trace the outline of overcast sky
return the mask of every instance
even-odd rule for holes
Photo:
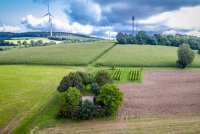
[[[131,33],[131,17],[135,15],[136,21],[138,24],[138,30],[144,30],[150,33],[158,33],[173,34],[177,33],[193,35],[200,36],[200,0],[50,0],[50,11],[55,18],[53,20],[53,27],[54,31],[68,32],[85,34],[98,36],[103,37],[108,37],[108,31],[110,26],[112,30],[112,35],[114,38],[117,32],[124,32]],[[11,32],[36,31],[48,31],[48,17],[43,17],[47,12],[47,0],[0,0],[0,31]]]

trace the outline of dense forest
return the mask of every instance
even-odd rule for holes
[[[140,31],[135,35],[123,33],[119,32],[116,38],[117,38],[118,44],[140,44],[159,45],[169,46],[173,46],[177,47],[184,43],[187,44],[189,44],[191,48],[196,50],[200,48],[200,38],[195,36],[191,36],[178,34],[174,35],[156,34],[152,35],[146,34],[148,33],[144,31]]]

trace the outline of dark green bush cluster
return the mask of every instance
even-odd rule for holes
[[[60,94],[59,98],[60,102],[60,108],[57,115],[59,116],[57,117],[62,117],[69,118],[73,117],[75,112],[76,112],[76,106],[79,105],[80,101],[81,103],[81,93],[79,89],[78,91],[78,89],[74,87],[70,87],[68,90]]]
[[[117,37],[118,44],[144,44],[155,45],[172,46],[179,47],[182,43],[189,44],[189,46],[193,49],[198,49],[200,46],[200,39],[199,37],[183,35],[178,34],[174,35],[170,35],[160,34],[149,35],[144,31],[139,31],[135,36],[131,34],[129,35],[125,33],[118,33]]]
[[[128,78],[132,81],[136,81],[141,80],[142,69],[137,70],[139,69],[135,70],[137,69],[132,69],[130,72],[130,78]]]
[[[60,84],[57,90],[61,93],[59,98],[60,102],[60,107],[57,115],[61,118],[65,118],[79,120],[85,120],[93,118],[98,118],[116,115],[117,110],[121,104],[122,100],[123,100],[123,96],[118,87],[112,84],[112,80],[106,71],[98,71],[95,75],[87,74],[89,73],[78,72],[74,72],[64,77]],[[83,91],[92,92],[90,93],[94,94],[95,99],[94,104],[92,102],[88,101],[81,102],[81,94]],[[83,86],[85,90],[81,89],[80,90],[80,85],[85,85]]]
[[[59,87],[58,85],[58,90],[59,92],[63,92],[67,91],[69,87],[75,87],[80,90],[83,90],[84,88],[84,86],[82,78],[79,73],[80,72],[70,72],[72,73],[68,73],[70,74],[66,76],[61,80]]]
[[[103,70],[101,70],[97,72],[94,79],[95,79],[96,83],[100,86],[102,86],[106,84],[107,83],[112,83],[113,81],[111,77],[110,76],[107,71]]]
[[[106,108],[107,113],[111,116],[116,115],[117,111],[123,100],[123,95],[121,91],[120,91],[118,87],[112,84],[107,84],[105,85],[101,88],[99,96],[97,96],[97,102],[103,106],[107,107]]]
[[[2,48],[0,48],[0,51],[4,51],[4,49]]]
[[[123,71],[121,70],[123,69],[117,69],[113,72],[112,77],[114,80],[121,80]]]
[[[200,46],[197,53],[200,54]]]
[[[188,44],[184,44],[180,46],[177,51],[178,55],[177,66],[181,68],[183,68],[187,67],[187,65],[192,63],[195,57],[195,54],[193,50],[192,52],[192,50]]]
[[[17,46],[17,44],[12,43],[14,42],[9,42],[4,40],[0,40],[0,46]]]

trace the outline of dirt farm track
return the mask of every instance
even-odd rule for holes
[[[188,70],[165,70],[161,71],[145,71],[143,81],[141,84],[125,84],[119,85],[124,94],[124,101],[118,113],[120,117],[133,116],[145,116],[143,115],[150,116],[180,114],[186,114],[194,112],[200,111],[200,71]]]

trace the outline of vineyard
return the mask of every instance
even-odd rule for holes
[[[113,72],[112,77],[114,80],[121,80],[123,71],[121,70],[123,69],[117,69]]]
[[[128,83],[137,82],[141,82],[143,74],[143,69],[141,68],[133,68],[135,69],[129,68],[117,68],[117,69],[110,71],[110,74],[114,81],[115,80],[117,81],[115,82],[124,83]]]
[[[133,81],[137,81],[141,80],[142,70],[142,69],[137,70],[139,69],[135,70],[137,69],[132,69],[130,72],[130,80]]]

